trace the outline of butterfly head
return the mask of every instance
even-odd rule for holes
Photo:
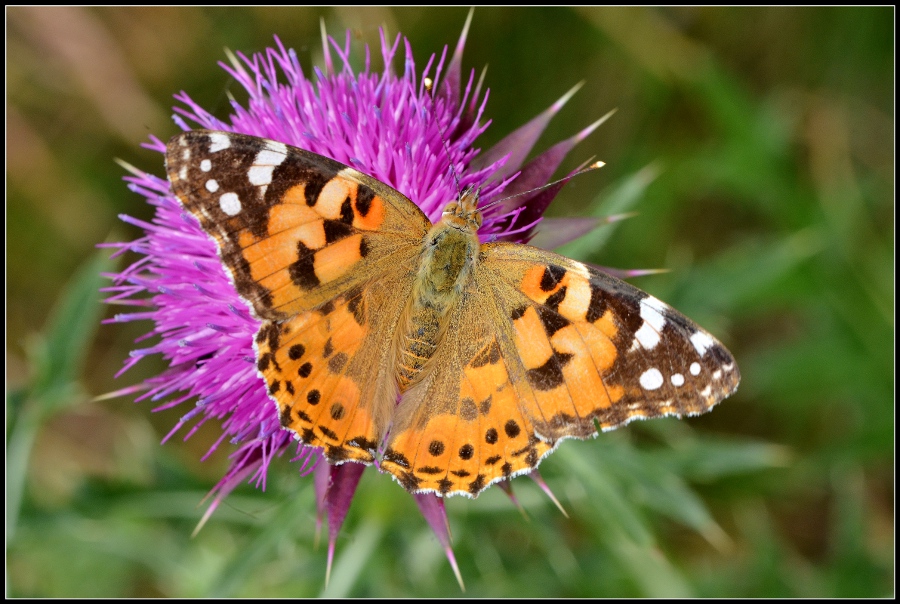
[[[467,188],[461,192],[458,201],[449,203],[444,209],[442,215],[442,222],[457,229],[470,232],[477,232],[481,226],[483,221],[483,217],[481,212],[477,207],[479,199],[479,189]]]

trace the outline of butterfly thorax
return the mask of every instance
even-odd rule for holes
[[[412,295],[406,313],[406,326],[398,347],[398,380],[402,392],[415,380],[435,351],[447,324],[448,311],[455,307],[461,297],[475,267],[480,245],[477,234],[482,219],[477,207],[477,194],[464,193],[459,201],[447,205],[440,221],[431,228],[422,241],[422,249]]]

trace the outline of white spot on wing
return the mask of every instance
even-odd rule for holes
[[[214,193],[219,190],[219,185],[215,179],[210,179],[205,183],[205,187],[209,192]]]
[[[359,181],[364,175],[358,171],[350,167],[346,167],[339,172],[338,176],[346,177],[350,179]]]
[[[234,192],[229,192],[222,195],[219,200],[219,204],[222,211],[229,216],[234,216],[241,212],[241,203],[239,197]]]
[[[653,322],[654,326],[661,330],[666,321],[665,314],[668,309],[668,305],[653,296],[648,296],[641,300],[641,315],[644,320],[649,322]]]
[[[693,362],[690,366],[690,373],[695,376],[699,375],[701,371],[701,367],[699,363],[695,362]]]
[[[685,379],[683,375],[679,373],[676,373],[671,376],[671,382],[674,386],[679,387],[685,383]]]
[[[590,279],[590,274],[588,269],[583,263],[577,262],[572,262],[576,270],[574,272],[579,276],[585,279]]]
[[[663,383],[663,377],[659,370],[655,368],[651,368],[646,371],[640,376],[639,380],[642,387],[647,390],[657,390]]]
[[[287,146],[280,142],[270,140],[266,142],[266,149],[285,157],[287,153]],[[282,159],[277,163],[281,163]]]
[[[209,136],[209,140],[210,144],[209,151],[213,153],[226,149],[230,147],[230,139],[225,133],[211,133]]]
[[[270,184],[272,179],[272,174],[275,166],[269,165],[254,165],[249,170],[247,176],[250,183],[257,186],[261,186]]]
[[[660,342],[660,335],[646,320],[635,334],[636,342],[639,342],[642,347],[647,350],[652,350]],[[636,348],[634,344],[632,348]]]
[[[690,339],[694,347],[700,355],[702,357],[709,348],[713,346],[715,342],[710,335],[702,331],[698,331],[692,335]]]
[[[205,159],[201,161],[200,165],[200,169],[204,172],[209,172],[211,169],[211,162],[209,159]]]
[[[273,170],[285,160],[286,156],[286,147],[281,145],[284,151],[271,148],[278,143],[273,141],[257,154],[253,165],[248,172],[248,178],[251,184],[258,186],[267,185],[271,183]]]
[[[669,306],[653,296],[649,296],[640,301],[640,313],[644,322],[640,328],[634,335],[637,340],[644,349],[651,350],[659,344],[661,337],[661,333],[667,321],[665,313]]]

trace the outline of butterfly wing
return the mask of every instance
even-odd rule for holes
[[[442,359],[402,400],[382,466],[410,490],[474,496],[493,482],[532,469],[565,438],[587,438],[637,419],[669,415],[693,415],[705,412],[735,390],[741,376],[731,355],[717,340],[681,314],[633,286],[570,259],[529,246],[501,243],[484,245],[473,278],[435,356]]]
[[[307,444],[323,448],[331,461],[369,461],[397,398],[390,353],[382,343],[391,341],[410,288],[421,240],[431,224],[414,203],[387,185],[333,160],[273,141],[231,133],[200,130],[182,133],[167,144],[166,169],[175,195],[213,239],[239,294],[250,304],[254,315],[263,321],[256,339],[257,365],[280,412],[282,424],[291,429]]]

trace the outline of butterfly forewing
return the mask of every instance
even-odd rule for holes
[[[257,317],[280,321],[302,310],[314,308],[408,259],[415,252],[430,223],[415,204],[382,183],[333,160],[277,142],[239,134],[211,131],[192,131],[179,134],[168,143],[166,157],[167,171],[174,193],[216,241],[224,264],[231,272],[238,292],[251,303]]]

